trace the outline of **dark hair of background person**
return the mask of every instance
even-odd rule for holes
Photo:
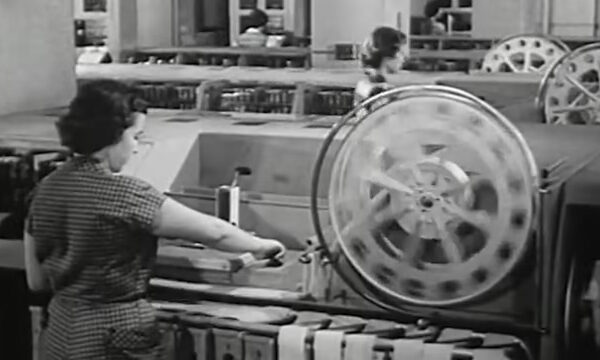
[[[451,0],[429,0],[425,6],[424,11],[425,16],[429,18],[435,16],[438,12],[440,8],[449,8],[452,4]]]
[[[253,9],[249,15],[248,14],[248,18],[247,23],[248,27],[257,28],[259,28],[267,25],[269,18],[268,20],[268,15],[263,11],[259,9]],[[245,28],[244,31],[246,30]]]
[[[136,89],[126,84],[111,80],[99,80],[90,82],[81,86],[76,96],[70,104],[68,113],[59,119],[56,125],[62,145],[68,147],[72,152],[87,155],[91,154],[107,146],[117,143],[120,139],[124,130],[132,126],[135,122],[132,116],[133,112],[147,113],[147,104]]]
[[[390,58],[395,57],[400,50],[401,45],[405,41],[406,37],[402,32],[390,27],[377,27],[371,35],[371,38],[373,49],[372,53],[365,55],[364,53],[361,57],[361,60],[363,67],[379,68],[382,64],[384,58]]]

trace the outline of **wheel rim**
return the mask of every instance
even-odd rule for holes
[[[544,73],[559,59],[565,54],[569,52],[569,47],[559,39],[547,36],[539,35],[518,35],[504,39],[494,46],[485,56],[482,66],[482,70],[486,72],[504,72],[527,73]]]
[[[546,122],[552,124],[599,125],[600,121],[599,113],[600,109],[600,44],[595,43],[582,47],[560,59],[545,75],[538,96],[538,106],[543,110]]]
[[[333,163],[329,188],[329,215],[334,230],[328,239],[322,239],[326,246],[337,245],[359,276],[391,306],[405,303],[436,306],[451,305],[471,300],[488,292],[504,279],[524,254],[532,224],[535,219],[537,172],[531,153],[520,135],[505,118],[479,99],[456,89],[438,86],[415,86],[390,91],[375,98],[363,110],[368,113],[345,137]]]

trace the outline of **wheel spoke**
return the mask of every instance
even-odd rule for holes
[[[398,212],[393,211],[393,209],[389,206],[384,209],[380,211],[375,212],[372,216],[373,222],[374,222],[374,226],[377,227],[391,220],[397,219],[398,213]]]
[[[595,102],[600,102],[600,99],[582,84],[570,75],[566,74],[565,73],[565,78],[573,85],[592,100]]]
[[[451,263],[455,263],[455,264],[463,262],[463,253],[461,247],[456,239],[452,235],[448,235],[445,239],[439,240],[441,241],[441,245],[443,249],[446,254],[448,259]]]
[[[424,184],[424,179],[423,174],[418,165],[414,164],[411,167],[410,165],[410,170],[417,184],[422,185]]]
[[[525,51],[524,54],[524,60],[523,71],[526,72],[531,72],[533,68],[532,65],[531,56],[531,52],[529,51]]]
[[[444,197],[451,197],[465,193],[463,192],[475,184],[484,181],[488,181],[492,183],[494,181],[485,176],[484,178],[483,174],[472,171],[464,171],[468,174],[469,178],[468,180],[464,182],[447,184],[445,187],[438,189],[440,195]]]
[[[412,263],[416,263],[420,260],[423,247],[421,236],[421,230],[423,222],[421,219],[416,224],[414,233],[411,233],[407,239],[407,244],[402,251],[404,259]]]
[[[415,209],[415,207],[411,206],[406,208],[401,211],[394,213],[394,218],[396,222],[396,223],[400,228],[404,228],[405,225],[402,223],[402,219],[408,214],[414,211]]]
[[[365,209],[361,211],[343,228],[342,233],[344,236],[358,233],[364,233],[370,231],[379,225],[387,221],[395,218],[395,214],[392,210],[388,201],[389,193],[386,191],[381,191],[371,199],[370,199]]]
[[[516,73],[521,72],[514,64],[510,58],[506,55],[504,53],[502,56],[504,61],[509,67],[511,70],[512,71]]]
[[[569,123],[563,113],[560,117],[559,115],[557,118],[558,119],[554,121],[553,124],[565,125]]]
[[[585,98],[585,94],[583,93],[579,93],[569,104],[569,106],[576,106],[579,102]]]
[[[486,211],[480,210],[475,211],[469,210],[464,209],[453,203],[446,204],[447,211],[453,215],[474,226],[478,228],[486,234],[490,234],[492,225],[492,219]]]
[[[464,192],[471,183],[470,180],[469,182],[456,184],[449,184],[446,187],[439,189],[439,193],[444,197],[452,197],[456,195],[458,195]]]
[[[595,109],[597,107],[594,105],[582,105],[578,106],[572,106],[560,107],[552,108],[552,112],[556,114],[570,113],[575,112],[587,111]]]
[[[464,258],[464,252],[461,245],[456,237],[452,233],[448,231],[447,226],[440,218],[435,218],[434,221],[438,231],[438,235],[440,243],[443,249],[446,254],[448,260],[452,263],[461,263]]]
[[[413,194],[414,192],[411,188],[397,180],[388,175],[380,169],[372,169],[364,176],[364,180],[365,180],[371,183],[385,188],[391,190],[397,191],[406,194]]]

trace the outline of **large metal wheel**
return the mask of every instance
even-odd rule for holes
[[[538,107],[544,113],[546,123],[557,124],[600,124],[600,43],[595,43],[579,48],[564,56],[547,71],[541,83],[536,102]]]
[[[483,60],[482,69],[485,72],[504,72],[527,73],[543,73],[565,54],[570,51],[569,47],[559,39],[545,35],[516,35],[504,39],[495,45],[486,55]]]
[[[391,308],[407,304],[433,306],[455,305],[478,298],[498,286],[523,257],[530,240],[530,231],[536,218],[537,170],[531,153],[521,135],[508,120],[490,106],[472,95],[452,88],[439,86],[412,86],[388,91],[373,98],[358,107],[333,128],[323,146],[315,168],[312,193],[313,215],[316,231],[325,249],[331,254],[339,250],[345,261],[350,264],[352,274],[340,274],[347,279],[360,279],[362,286],[370,289],[378,301]],[[322,218],[316,207],[319,181],[324,172],[330,173],[328,200],[328,218]],[[348,128],[342,126],[357,112],[365,114]],[[326,232],[320,225],[331,223],[332,230]],[[325,158],[332,159],[332,166],[326,165]]]

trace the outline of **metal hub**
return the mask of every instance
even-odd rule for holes
[[[546,73],[542,81],[536,102],[538,107],[544,112],[546,122],[553,124],[590,124],[595,125],[600,124],[600,44],[591,44],[580,48],[566,55],[554,64]]]
[[[416,232],[419,225],[422,238],[433,239],[441,233],[436,218],[442,218],[446,217],[449,205],[457,203],[459,194],[451,193],[446,189],[460,189],[464,187],[466,193],[468,177],[456,164],[434,157],[415,164],[414,168],[404,168],[399,163],[388,169],[388,173],[415,190],[412,194],[408,194],[400,192],[390,192],[391,206],[398,212],[404,214],[397,222],[407,232]]]
[[[421,206],[421,211],[426,211],[433,207],[434,203],[435,202],[440,200],[431,194],[427,194],[422,196],[421,197],[419,202]]]
[[[334,158],[329,189],[329,220],[334,228],[330,237],[321,239],[327,248],[339,247],[358,276],[393,307],[403,303],[426,305],[450,305],[470,300],[488,292],[503,280],[524,254],[534,218],[536,196],[537,172],[531,154],[520,135],[505,118],[480,100],[462,91],[440,86],[416,86],[392,90],[379,96],[390,101],[375,110],[362,109],[367,112],[343,138],[341,147]]]
[[[571,50],[559,39],[543,35],[517,35],[505,39],[496,44],[485,56],[482,65],[482,70],[486,72],[504,72],[527,73],[543,73],[565,54]]]

